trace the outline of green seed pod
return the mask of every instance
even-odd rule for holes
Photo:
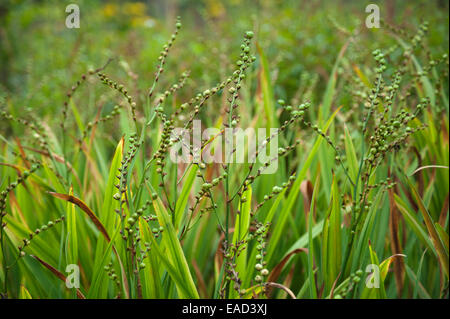
[[[254,35],[255,34],[251,31],[247,31],[245,34],[245,38],[248,39],[252,39]]]
[[[203,189],[209,190],[212,186],[212,184],[208,183],[204,183],[202,186]]]
[[[272,190],[273,193],[276,194],[280,193],[282,190],[282,188],[278,186],[274,186]]]

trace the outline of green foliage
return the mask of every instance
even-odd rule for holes
[[[380,29],[366,29],[364,8],[349,2],[260,1],[258,7],[251,1],[179,1],[172,7],[132,2],[79,1],[82,12],[81,29],[73,30],[64,27],[64,8],[52,1],[10,1],[0,15],[0,294],[8,298],[292,298],[448,298],[449,208],[448,3],[420,1],[395,3],[395,16],[388,7]],[[201,120],[203,127],[216,127],[220,133],[200,142],[202,152],[217,149],[226,128],[279,128],[277,135],[266,137],[266,143],[278,138],[278,156],[263,163],[208,163],[193,159],[188,163],[177,163],[170,158],[170,148],[180,142],[174,128],[179,127],[194,132],[194,120]],[[72,264],[80,265],[80,289],[66,288],[66,266]],[[379,288],[369,288],[365,282],[375,279],[366,266],[379,266]],[[276,174],[263,174],[272,159],[279,161]],[[184,12],[169,29],[167,22],[179,12]]]

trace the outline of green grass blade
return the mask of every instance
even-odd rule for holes
[[[242,197],[246,201],[239,203],[243,210],[239,213],[236,218],[233,236],[233,244],[237,247],[238,243],[246,242],[249,234],[250,221],[251,205],[252,193],[252,189],[249,185],[248,188],[243,194]],[[239,244],[240,253],[236,257],[235,261],[237,274],[243,277],[246,272],[248,272],[247,267],[247,243],[243,244]],[[232,299],[238,297],[238,292],[233,289],[231,292]]]
[[[180,298],[193,298],[198,299],[199,295],[197,290],[183,251],[170,217],[161,200],[159,198],[152,202],[160,224],[164,230],[161,243],[165,249],[165,253],[167,253],[168,259],[171,264],[182,277],[187,289],[186,292],[179,290]],[[180,288],[178,284],[176,288]]]
[[[175,214],[175,223],[174,227],[177,232],[182,221],[190,193],[191,193],[194,183],[196,175],[198,169],[198,165],[192,165],[190,169],[186,179],[183,185],[183,187],[177,202],[176,201]]]
[[[410,179],[406,179],[409,185],[417,204],[425,222],[429,235],[438,255],[438,259],[447,278],[449,277],[449,258],[448,251],[445,250],[444,245],[435,227],[434,223],[430,214],[424,204],[420,196],[415,188],[409,180]]]
[[[313,217],[315,210],[315,205],[317,194],[319,191],[319,176],[318,176],[315,183],[312,197],[310,210],[308,216],[308,272],[309,284],[310,298],[317,299],[316,283],[314,269],[314,247],[312,230],[313,228]]]

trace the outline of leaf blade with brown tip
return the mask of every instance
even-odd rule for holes
[[[109,243],[110,239],[110,238],[105,228],[98,218],[94,213],[83,201],[76,197],[71,195],[58,193],[54,192],[49,192],[49,194],[57,198],[65,200],[72,203],[76,205],[86,213],[97,228],[107,240]]]

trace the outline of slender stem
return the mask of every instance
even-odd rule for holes
[[[357,200],[356,199],[358,190],[359,180],[360,179],[364,163],[365,149],[364,135],[366,131],[367,127],[374,104],[378,96],[381,84],[382,76],[383,75],[379,74],[375,93],[373,98],[371,102],[370,108],[366,119],[364,123],[362,132],[361,151],[361,157],[357,176],[355,180],[353,192],[353,200],[356,204]],[[349,261],[351,252],[351,248],[353,245],[356,234],[354,230],[357,224],[354,220],[355,220],[356,208],[353,204],[352,211],[352,220],[350,230],[350,239],[346,248],[345,256],[342,271],[344,274]]]

